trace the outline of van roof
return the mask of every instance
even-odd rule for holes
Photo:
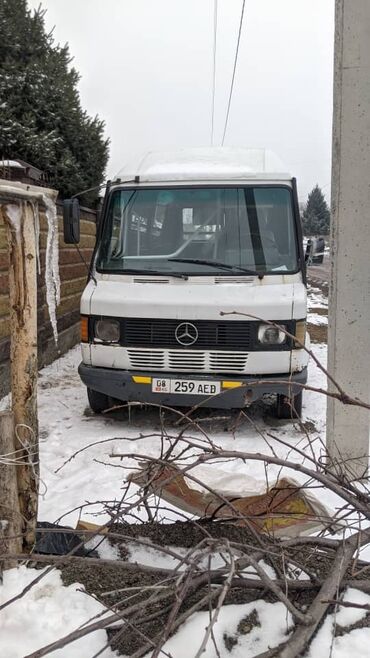
[[[171,151],[151,151],[128,161],[113,180],[113,182],[133,182],[135,178],[139,177],[139,181],[144,183],[184,181],[227,181],[231,180],[240,181],[252,179],[275,181],[282,181],[291,180],[291,175],[287,172],[279,158],[272,151],[261,148],[254,148],[211,147],[207,148],[187,148]]]

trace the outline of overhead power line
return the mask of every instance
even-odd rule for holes
[[[214,129],[215,107],[215,101],[216,79],[216,64],[217,42],[217,29],[218,7],[218,0],[214,0],[214,19],[213,48],[213,72],[212,95],[212,106],[211,129],[211,144],[213,147],[214,139]]]
[[[243,0],[242,5],[239,27],[237,43],[234,61],[234,64],[229,96],[226,116],[222,140],[222,145],[224,144],[228,123],[233,92],[236,71],[238,58],[241,35],[242,30],[244,13],[245,5],[245,0]]]

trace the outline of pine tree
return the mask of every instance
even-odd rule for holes
[[[316,185],[308,196],[306,207],[303,213],[303,228],[305,235],[312,236],[326,235],[329,233],[330,223],[330,210],[320,187]]]
[[[109,140],[104,140],[104,122],[97,117],[91,119],[82,108],[77,87],[80,74],[70,65],[71,59],[68,46],[55,45],[52,34],[46,33],[44,21],[45,11],[40,9],[30,12],[27,7],[27,0],[1,0],[0,5],[0,159],[23,159],[47,173],[49,184],[59,190],[61,197],[65,197],[102,183],[107,162]],[[91,202],[98,195],[94,194],[84,199]]]

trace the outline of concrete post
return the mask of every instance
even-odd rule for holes
[[[332,376],[350,396],[369,402],[370,312],[370,4],[369,0],[336,0],[335,56],[332,181],[331,280],[329,302],[328,369]],[[356,407],[349,407],[329,398],[327,416],[327,447],[331,463],[350,479],[362,478],[366,473],[368,466],[369,442],[369,411]]]

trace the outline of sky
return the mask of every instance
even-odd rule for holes
[[[108,177],[113,176],[134,153],[156,149],[211,145],[214,24],[214,0],[42,0],[42,6],[48,11],[45,18],[47,29],[53,28],[56,42],[69,45],[75,68],[81,73],[79,88],[83,107],[92,115],[98,114],[105,121],[107,134],[111,141]],[[333,53],[334,33],[334,0],[246,0],[234,89],[225,139],[225,146],[267,147],[276,152],[297,179],[300,197],[303,202],[309,192],[317,182],[328,197],[330,190]],[[218,0],[214,144],[220,146],[224,128],[242,5],[242,0]],[[41,0],[28,0],[29,8],[36,8]]]

